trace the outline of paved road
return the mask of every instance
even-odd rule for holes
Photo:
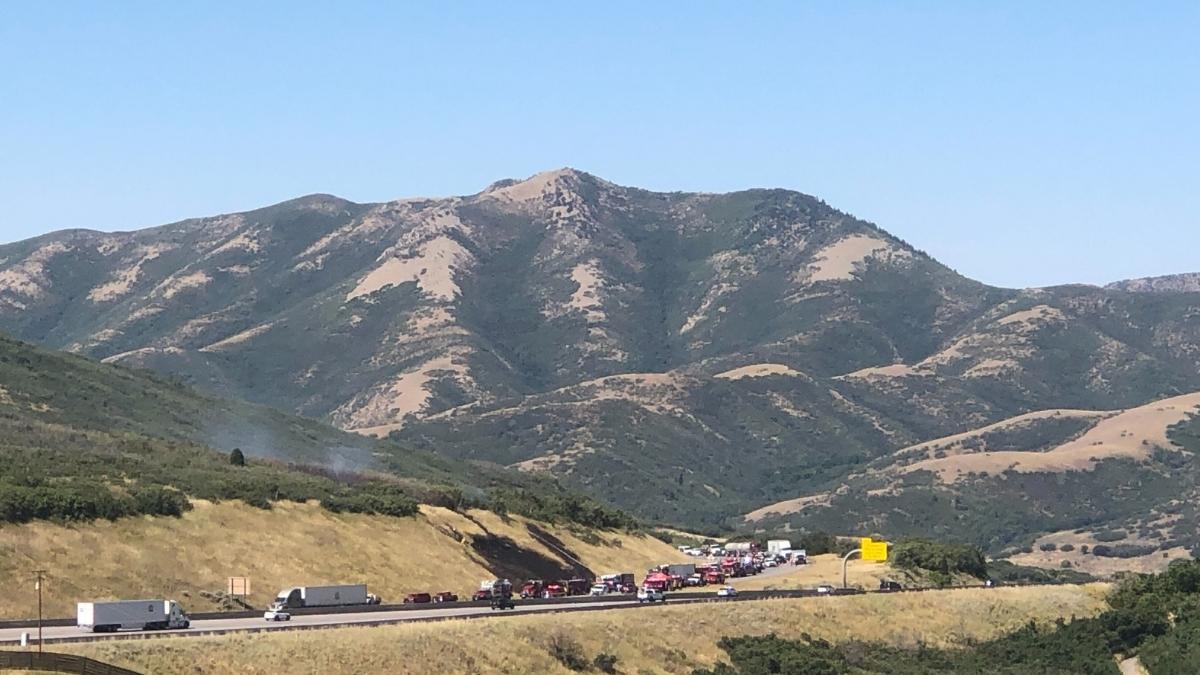
[[[445,618],[457,618],[496,614],[500,612],[484,607],[468,607],[464,606],[398,611],[371,611],[352,613],[312,615],[294,615],[289,622],[268,622],[260,618],[193,620],[189,629],[162,631],[124,631],[114,634],[94,634],[74,626],[45,627],[43,631],[45,642],[85,639],[112,639],[136,636],[165,636],[253,630],[278,630],[337,625],[396,623]],[[504,610],[504,614],[609,608],[636,605],[636,600],[625,597],[618,599],[556,604],[518,604],[514,610]],[[0,629],[0,644],[19,642],[21,633],[29,632],[36,641],[36,628]],[[674,602],[688,601],[681,599]]]
[[[74,626],[47,626],[43,631],[46,643],[149,637],[188,636],[249,631],[291,630],[332,626],[389,624],[417,621],[553,612],[582,611],[638,607],[639,603],[633,597],[627,595],[606,599],[578,599],[520,602],[514,610],[496,611],[487,606],[469,605],[433,606],[427,609],[410,608],[401,610],[381,608],[371,610],[335,613],[294,615],[289,622],[267,622],[259,615],[249,618],[193,619],[190,629],[161,631],[124,631],[108,634],[94,634]],[[838,590],[830,594],[820,594],[812,589],[799,590],[742,591],[734,601],[749,601],[772,598],[829,597],[833,595],[858,594],[864,592],[856,590]],[[669,604],[716,601],[715,592],[711,587],[703,590],[668,593]],[[36,640],[36,627],[25,626],[14,628],[0,628],[0,646],[10,646],[19,642],[21,633],[27,632]],[[936,589],[906,589],[901,592],[918,592]],[[869,594],[882,591],[864,591]]]

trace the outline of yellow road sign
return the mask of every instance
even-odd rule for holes
[[[860,543],[861,557],[864,560],[877,561],[887,561],[888,543],[884,541],[875,541],[870,538],[862,538]]]

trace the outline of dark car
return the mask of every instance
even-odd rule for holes
[[[430,603],[432,600],[430,593],[413,593],[406,596],[403,601],[404,604],[409,604]]]
[[[433,596],[433,602],[437,603],[454,602],[458,602],[458,596],[452,592],[444,591],[445,592],[440,592]]]
[[[480,589],[475,592],[472,597],[472,601],[485,601],[493,599],[493,592],[489,589]]]
[[[896,581],[888,580],[880,580],[879,590],[887,592],[903,590],[902,585]]]

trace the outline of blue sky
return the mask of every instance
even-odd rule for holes
[[[0,242],[64,228],[135,229],[189,217],[257,207],[311,192],[329,192],[357,201],[472,193],[494,180],[570,165],[620,183],[656,189],[723,191],[771,185],[804,191],[881,226],[971,277],[1008,287],[1090,281],[1200,270],[1200,3],[1005,2],[807,3],[422,3],[23,3],[8,0],[0,9]]]

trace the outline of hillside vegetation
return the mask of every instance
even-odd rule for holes
[[[153,369],[218,394],[276,407],[426,452],[358,441],[277,443],[270,434],[247,434],[227,416],[185,434],[193,442],[343,469],[394,469],[411,476],[479,461],[560,477],[567,485],[647,519],[708,529],[729,525],[730,518],[790,499],[839,490],[846,515],[831,531],[857,531],[879,512],[888,514],[886,528],[971,539],[996,550],[1058,528],[1106,525],[1180,496],[1180,483],[1150,484],[1179,457],[1131,451],[1093,464],[1085,449],[1067,463],[1071,469],[1021,472],[1017,480],[940,482],[957,467],[956,457],[930,458],[939,468],[888,477],[904,490],[858,480],[910,446],[1044,410],[1117,411],[1200,390],[1200,292],[1151,292],[1078,286],[1018,290],[994,288],[964,277],[900,239],[811,196],[787,190],[759,189],[726,194],[659,193],[618,185],[574,169],[561,169],[492,184],[474,195],[361,204],[315,194],[250,212],[200,218],[124,234],[74,230],[0,246],[0,327],[20,338],[116,363]],[[1078,432],[1086,420],[1064,419],[1014,427],[974,441],[1008,452],[1039,451]],[[1094,495],[1086,504],[1056,503],[1055,493]],[[170,421],[172,405],[150,417]],[[430,466],[432,454],[454,462]],[[1035,495],[1025,506],[1012,494]]]
[[[1069,673],[1087,675],[1116,675],[1131,672],[1166,674],[1194,672],[1200,655],[1195,640],[1198,633],[1197,594],[1200,590],[1200,563],[1191,561],[1172,564],[1163,574],[1125,578],[1109,598],[1109,607],[1096,616],[1059,620],[1052,628],[1031,622],[1017,631],[987,640],[967,642],[962,648],[901,648],[878,641],[857,641],[851,644],[837,644],[805,634],[799,639],[752,635],[722,638],[720,644],[732,663],[722,663],[712,670],[697,670],[693,675],[762,675],[766,673],[844,673],[893,675],[937,673],[1000,673],[1018,675],[1029,673]]]
[[[0,525],[0,576],[15,581],[0,599],[0,619],[36,616],[36,596],[31,583],[18,582],[36,569],[48,569],[44,597],[47,616],[72,616],[76,601],[108,598],[171,597],[193,612],[222,608],[213,594],[225,591],[227,576],[249,576],[252,586],[251,605],[264,607],[279,589],[296,585],[332,583],[368,583],[370,590],[395,603],[408,593],[451,591],[468,598],[484,578],[567,578],[583,574],[634,572],[641,576],[652,565],[679,561],[679,551],[648,535],[534,521],[520,516],[502,517],[488,511],[470,510],[461,513],[438,507],[423,506],[417,516],[402,518],[361,514],[334,514],[313,504],[277,503],[268,511],[236,502],[212,503],[201,501],[181,517],[144,517],[70,524],[38,522],[21,525]]]
[[[871,641],[902,647],[952,647],[964,640],[989,640],[1034,621],[1044,625],[1063,618],[1094,616],[1104,609],[1105,586],[1024,589],[1014,588],[673,606],[542,616],[516,616],[497,619],[204,638],[68,645],[62,649],[154,673],[225,672],[272,673],[280,663],[288,663],[290,672],[334,675],[371,672],[442,673],[571,673],[552,653],[576,653],[589,668],[599,654],[615,655],[617,672],[686,674],[726,658],[716,643],[723,635],[773,633],[789,639],[807,635],[836,642]]]
[[[281,500],[300,502],[318,500],[327,510],[405,516],[415,514],[419,503],[461,508],[482,507],[549,520],[580,522],[599,527],[636,528],[637,522],[628,515],[561,488],[556,482],[480,462],[456,461],[339,431],[323,424],[257,406],[213,398],[156,376],[47,350],[0,337],[0,523],[48,519],[63,521],[118,518],[142,514],[178,516],[190,508],[189,497],[212,500],[237,499],[264,509]],[[260,444],[215,449],[195,439],[210,436],[209,427],[221,429],[225,442],[270,438],[273,449],[258,459]],[[322,466],[272,459],[277,453],[322,461]],[[348,470],[353,466],[378,467],[359,471]]]
[[[1120,411],[1053,410],[1025,415],[980,429],[908,446],[878,460],[831,489],[757,509],[745,516],[750,526],[771,532],[787,524],[835,532],[886,533],[889,537],[920,536],[967,541],[994,553],[1021,553],[1016,560],[1027,564],[1066,565],[1104,575],[1124,568],[1150,572],[1200,549],[1200,528],[1195,517],[1195,497],[1200,491],[1200,393],[1191,393]],[[1095,537],[1111,531],[1121,535],[1107,541]]]

